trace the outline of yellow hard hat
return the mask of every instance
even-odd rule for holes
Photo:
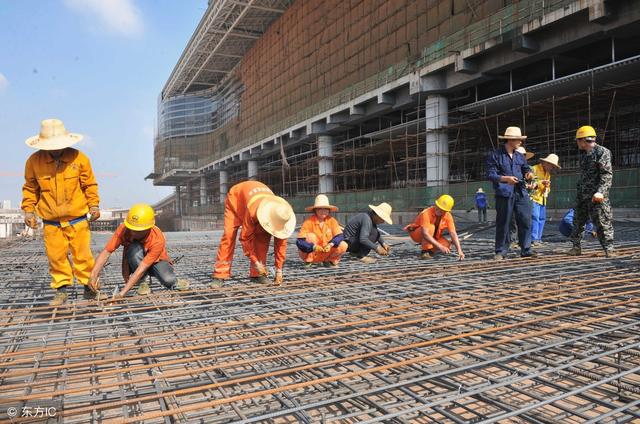
[[[595,129],[591,126],[586,125],[588,126],[583,126],[578,129],[576,133],[576,139],[589,138],[591,137],[594,138],[596,137],[596,133]]]
[[[147,204],[140,203],[132,206],[129,211],[126,219],[124,223],[127,228],[134,231],[143,231],[153,227],[155,224],[155,214],[153,208]]]
[[[442,210],[448,212],[452,210],[454,205],[454,200],[450,195],[444,194],[439,197],[435,202],[436,206]]]

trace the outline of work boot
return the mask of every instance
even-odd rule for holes
[[[87,285],[85,285],[83,291],[83,298],[86,300],[95,300],[102,301],[107,299],[109,297],[104,293],[103,293],[99,290],[95,292]]]
[[[148,282],[144,281],[142,282],[141,282],[137,290],[137,295],[142,296],[149,295],[151,292],[151,288]]]
[[[496,253],[493,259],[497,261],[501,261],[505,259],[504,255],[501,253]]]
[[[581,247],[577,246],[573,246],[567,253],[568,255],[573,256],[579,256],[582,254]]]
[[[365,264],[372,264],[376,263],[376,259],[369,257],[366,256],[361,258],[360,257],[359,261]]]
[[[50,303],[49,306],[56,307],[60,306],[66,302],[68,298],[68,294],[63,290],[58,289],[55,294],[54,297]]]
[[[338,264],[331,261],[326,261],[322,264],[326,267],[333,268],[337,268],[338,266]]]
[[[174,285],[172,290],[183,291],[189,290],[190,285],[188,280],[184,279],[178,279],[176,283]]]
[[[209,288],[214,289],[220,288],[224,287],[225,283],[225,280],[223,279],[218,278],[214,278],[212,282],[209,284]]]
[[[250,277],[250,281],[253,283],[258,284],[270,284],[271,282],[268,277],[264,276],[260,276],[258,277]]]
[[[304,265],[304,269],[306,269],[307,270],[312,268],[313,264],[313,262],[305,262]]]
[[[521,252],[521,257],[526,258],[537,258],[538,256],[537,252],[530,250],[522,253]]]
[[[425,260],[432,259],[434,256],[431,252],[427,251],[423,251],[420,256],[419,258],[422,260]]]
[[[605,249],[605,256],[608,258],[610,258],[618,256],[618,253],[612,248],[608,249]]]

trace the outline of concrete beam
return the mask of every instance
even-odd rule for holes
[[[613,11],[609,1],[603,0],[588,0],[589,6],[588,5],[589,14],[589,21],[597,23],[605,23],[613,18]]]
[[[478,71],[478,67],[476,63],[472,60],[463,58],[461,55],[457,55],[454,66],[454,71],[456,72],[470,74],[476,73]]]
[[[526,53],[533,53],[538,52],[540,48],[539,44],[533,37],[524,35],[513,37],[512,42],[512,50],[517,52]]]

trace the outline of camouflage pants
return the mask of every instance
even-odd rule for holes
[[[583,236],[586,222],[590,217],[596,229],[597,235],[601,245],[606,250],[613,249],[614,235],[612,210],[608,199],[599,204],[592,202],[591,198],[583,199],[578,198],[576,202],[575,211],[573,222],[573,230],[570,239],[575,247],[579,247]]]

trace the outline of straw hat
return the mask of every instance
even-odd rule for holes
[[[539,159],[541,160],[539,161],[543,161],[552,165],[558,169],[562,169],[561,168],[559,164],[559,158],[556,154],[550,153],[547,157]]]
[[[524,147],[520,146],[515,151],[520,153],[525,156],[526,159],[528,160],[535,156],[535,153],[531,152],[527,152]]]
[[[391,225],[392,223],[391,212],[392,214],[392,206],[385,202],[378,205],[368,205],[370,209],[371,209],[382,219],[387,223]]]
[[[327,196],[323,194],[319,194],[321,195],[316,196],[313,206],[308,206],[305,210],[309,212],[314,210],[317,209],[328,209],[333,212],[334,212],[338,211],[338,207],[331,205]]]
[[[69,147],[78,142],[84,137],[80,134],[70,133],[66,130],[62,121],[57,119],[46,119],[41,122],[41,129],[39,134],[28,138],[25,142],[26,145],[32,148],[42,150],[60,150]]]
[[[477,193],[484,193],[484,192],[482,188],[478,188]]]
[[[519,127],[511,126],[513,127],[508,127],[505,131],[504,135],[500,136],[497,137],[500,139],[516,139],[523,140],[527,138],[527,136],[523,136],[521,133],[521,129]]]
[[[263,229],[273,236],[280,239],[287,239],[294,232],[296,221],[296,216],[290,204],[284,199],[275,195],[266,197],[262,200],[257,210],[257,217],[259,222]]]

